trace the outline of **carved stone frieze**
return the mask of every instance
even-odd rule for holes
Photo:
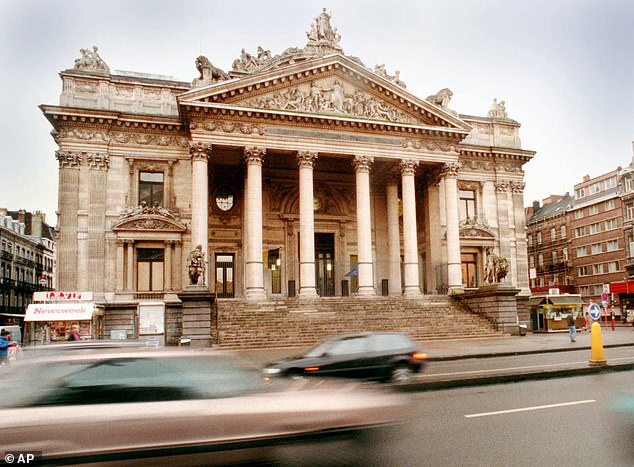
[[[487,160],[465,159],[461,159],[461,164],[462,162],[464,168],[474,170],[493,171],[496,167],[495,161]]]
[[[424,139],[406,138],[401,143],[402,147],[406,148],[421,149],[426,149],[432,151],[455,152],[455,146],[447,141],[440,140]]]
[[[338,114],[384,121],[415,124],[420,123],[411,116],[375,97],[335,78],[328,80],[314,81],[309,84],[304,84],[277,92],[242,101],[240,105],[255,108],[298,111],[302,112]]]
[[[192,160],[202,160],[206,161],[210,158],[212,151],[212,146],[210,143],[196,142],[191,142],[190,145],[190,153],[192,157]]]
[[[308,166],[312,168],[314,165],[315,160],[319,157],[317,152],[307,151],[298,151],[297,156],[297,162],[300,167],[304,166]]]
[[[61,151],[56,151],[55,156],[58,161],[60,169],[65,168],[79,168],[83,163],[83,156],[81,153],[69,152],[59,150]]]
[[[77,139],[85,141],[98,142],[109,142],[110,138],[106,132],[101,131],[97,131],[87,128],[61,128],[58,132],[57,138],[61,140],[66,139]]]
[[[158,205],[150,207],[143,201],[139,206],[125,208],[120,214],[118,219],[112,226],[113,230],[159,230],[163,231],[167,230],[184,232],[186,230],[186,226],[180,222],[180,219],[177,211],[168,209]]]
[[[86,153],[86,162],[88,167],[92,169],[109,171],[109,166],[110,158],[108,154],[96,153]]]
[[[210,132],[215,132],[234,133],[238,132],[247,135],[252,134],[265,135],[265,130],[261,125],[248,123],[225,121],[226,122],[218,121],[200,121],[196,122],[191,122],[189,127],[193,130],[204,130]]]
[[[250,147],[248,146],[244,148],[244,157],[247,164],[256,164],[260,165],[263,163],[264,157],[266,153],[266,149],[261,147]]]
[[[477,217],[470,217],[460,222],[459,227],[460,233],[460,237],[467,238],[495,239],[495,235],[494,233],[487,223],[483,221]]]

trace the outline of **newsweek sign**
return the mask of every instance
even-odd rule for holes
[[[94,307],[94,303],[57,303],[53,304],[29,304],[25,316],[24,321],[57,321],[80,320],[91,320],[93,315]]]
[[[93,292],[74,292],[52,291],[45,292],[33,292],[33,302],[54,301],[93,301]]]

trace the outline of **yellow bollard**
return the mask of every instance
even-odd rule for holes
[[[602,342],[601,331],[601,326],[598,322],[594,322],[591,327],[591,357],[589,361],[589,366],[601,366],[606,364],[607,360],[605,359],[603,346]]]

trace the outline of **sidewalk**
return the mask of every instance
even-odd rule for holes
[[[591,346],[591,332],[578,331],[576,342],[571,342],[567,331],[554,333],[529,333],[524,336],[508,336],[496,338],[420,341],[421,350],[427,353],[429,362],[465,359],[470,358],[491,358],[505,356],[576,350],[587,351],[589,357]],[[630,361],[621,359],[616,362],[608,362],[603,366],[591,366],[587,363],[581,364],[567,364],[539,367],[539,365],[529,368],[491,371],[468,375],[436,375],[423,373],[416,376],[415,381],[401,389],[415,391],[420,391],[486,384],[496,384],[529,379],[541,379],[602,372],[607,371],[622,371],[634,369],[634,355]],[[603,326],[600,330],[604,349],[623,346],[634,346],[634,331],[631,326],[617,326],[614,331]],[[305,349],[269,349],[240,351],[236,352],[258,366],[286,357],[296,355]]]

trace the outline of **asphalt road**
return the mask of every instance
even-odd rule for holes
[[[621,396],[634,397],[634,372],[626,371],[509,384],[450,389],[412,394],[416,405],[416,414],[412,422],[391,445],[389,464],[403,466],[626,466],[633,465],[632,431],[616,416],[615,406]]]

